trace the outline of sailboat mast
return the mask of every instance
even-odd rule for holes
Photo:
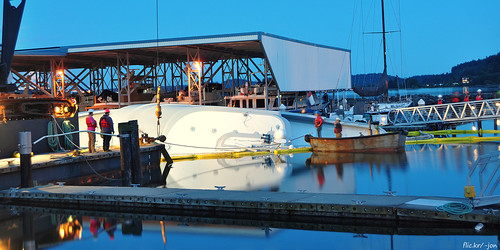
[[[386,40],[385,33],[386,35],[385,26],[385,21],[384,4],[384,0],[381,0],[382,20],[382,26],[383,32],[382,30],[383,39],[383,43],[384,61],[384,65],[383,78],[385,86],[384,85],[385,89],[384,97],[389,101],[388,89],[387,68],[386,49]]]
[[[385,22],[384,5],[384,0],[381,0],[382,9],[381,7],[382,13],[382,26],[383,32],[382,30],[383,39],[383,43],[384,61],[384,71],[386,71],[387,67],[386,50],[386,42],[385,33],[386,35],[385,26]]]

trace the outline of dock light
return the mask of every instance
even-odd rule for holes
[[[194,69],[199,71],[199,69],[200,71],[202,67],[202,63],[200,62],[194,62],[193,67],[194,65]]]
[[[59,76],[63,76],[64,75],[64,71],[62,70],[58,70],[57,73]]]
[[[54,108],[54,112],[56,113],[60,113],[61,111],[61,107],[57,106]]]
[[[473,131],[476,131],[477,129],[475,125],[473,125],[472,128]]]
[[[496,102],[495,105],[495,106],[500,107],[500,102]]]
[[[497,119],[496,121],[496,125],[499,126],[500,126],[500,119]]]
[[[471,109],[474,110],[475,108],[475,106],[471,106]]]
[[[381,118],[381,125],[386,125],[386,117],[384,116],[382,117]]]
[[[300,113],[304,114],[306,111],[305,109],[302,109]]]

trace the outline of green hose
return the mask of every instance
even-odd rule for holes
[[[70,121],[66,120],[64,122],[63,120],[62,127],[63,133],[68,133],[74,131],[75,127],[72,125]],[[65,135],[65,149],[70,150],[74,149],[73,137],[70,133],[69,135]]]
[[[469,213],[473,211],[473,207],[470,205],[465,203],[459,202],[450,202],[438,207],[436,207],[436,210],[444,212],[451,213],[449,214],[461,215]]]
[[[56,137],[49,137],[47,140],[49,146],[52,151],[57,151],[58,147],[58,138]],[[54,123],[51,121],[49,121],[48,124],[48,135],[52,135],[56,134],[57,130]]]

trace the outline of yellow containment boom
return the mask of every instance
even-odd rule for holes
[[[406,145],[419,144],[453,144],[466,143],[470,143],[487,142],[500,141],[500,137],[484,137],[471,136],[467,137],[463,137],[441,138],[425,139],[421,140],[408,140],[406,141]]]
[[[215,153],[199,154],[194,154],[178,156],[173,156],[171,157],[173,161],[193,160],[206,159],[232,158],[238,158],[250,156],[255,156],[273,154],[277,155],[280,154],[286,154],[301,153],[312,152],[312,147],[300,147],[302,148],[284,149],[267,150],[255,151],[250,151],[228,152]],[[162,157],[162,161],[164,160]]]
[[[447,130],[427,131],[412,131],[408,132],[408,137],[414,136],[418,136],[423,134],[440,135],[447,135],[468,134],[500,134],[500,130],[484,130],[480,129],[482,130]]]

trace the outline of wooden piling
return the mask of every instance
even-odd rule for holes
[[[118,128],[120,136],[120,145],[122,176],[122,186],[129,186],[132,184],[136,184],[143,185],[142,172],[140,168],[141,165],[140,160],[138,126],[137,120],[133,120],[125,123],[119,123]]]
[[[33,187],[32,174],[31,157],[32,147],[31,136],[31,132],[19,132],[19,142],[20,140],[19,146],[20,152],[21,184],[21,188]]]

